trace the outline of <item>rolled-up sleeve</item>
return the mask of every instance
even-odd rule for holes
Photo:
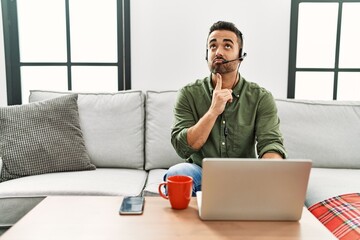
[[[187,142],[187,130],[192,126],[196,124],[196,123],[192,109],[192,107],[188,100],[186,90],[183,89],[179,91],[178,95],[174,109],[174,121],[171,133],[171,142],[175,150],[180,157],[186,159],[190,157],[196,151],[189,146]]]
[[[257,145],[257,150],[259,157],[260,157],[267,152],[276,152],[280,154],[284,158],[288,157],[286,151],[283,145],[283,138],[280,129],[280,120],[277,114],[277,109],[275,101],[271,93],[267,92],[262,96],[259,102],[257,113],[256,131]]]

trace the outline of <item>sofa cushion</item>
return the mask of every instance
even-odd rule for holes
[[[144,165],[144,94],[140,91],[121,91],[114,93],[78,93],[78,100],[80,124],[82,129],[86,147],[88,151],[92,163],[99,167],[118,167],[139,169],[143,169]],[[30,92],[29,101],[32,102],[69,94],[71,92],[59,92],[34,90]]]
[[[93,171],[66,172],[46,174],[26,177],[4,182],[0,184],[0,226],[10,226],[20,219],[21,217],[29,211],[46,196],[67,195],[115,196],[129,195],[132,196],[140,195],[147,178],[147,172],[143,170],[130,169],[98,168]]]
[[[147,196],[159,196],[158,189],[159,184],[165,181],[163,179],[164,174],[168,171],[165,169],[152,169],[154,170],[150,170],[148,174],[148,177],[146,185],[144,189],[144,195]]]
[[[168,168],[173,165],[184,161],[177,154],[171,144],[171,129],[173,122],[173,109],[177,96],[177,91],[164,91],[160,92],[152,91],[147,91],[146,96],[146,117],[145,150],[145,169],[147,170],[159,168]]]
[[[280,128],[283,134],[285,147],[288,153],[288,158],[299,158],[312,159],[314,167],[337,168],[360,168],[360,162],[358,157],[360,146],[360,102],[322,101],[284,100],[277,99],[276,102],[281,123]]]
[[[35,103],[0,108],[0,154],[3,165],[1,169],[0,182],[26,176],[55,172],[67,171],[94,170],[95,166],[90,163],[90,159],[87,153],[79,123],[79,119],[77,101],[77,95],[73,94],[49,100]]]
[[[312,168],[310,175],[305,204],[308,208],[314,204],[329,198],[344,194],[353,193],[360,193],[360,169],[341,169],[319,168]]]

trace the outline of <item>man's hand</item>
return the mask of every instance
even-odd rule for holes
[[[233,99],[232,94],[232,89],[222,89],[222,76],[218,73],[215,75],[216,85],[213,92],[212,102],[210,107],[210,111],[211,111],[217,116],[221,114],[224,110],[227,103],[228,102],[232,102]]]
[[[211,131],[215,123],[217,118],[224,110],[227,102],[232,102],[232,89],[222,89],[222,77],[218,72],[215,77],[216,83],[213,94],[212,101],[210,108],[202,118],[193,126],[188,129],[187,134],[187,142],[192,148],[197,150],[201,148],[205,143],[208,138]]]

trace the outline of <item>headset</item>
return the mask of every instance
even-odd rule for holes
[[[242,61],[247,55],[246,51],[243,55],[242,52],[242,48],[240,48],[239,54],[239,58],[234,59],[230,60],[223,60],[223,64],[238,60],[241,60]],[[206,61],[208,61],[208,49],[206,49]]]

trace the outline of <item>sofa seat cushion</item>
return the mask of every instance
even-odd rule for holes
[[[148,179],[146,185],[144,189],[144,195],[147,196],[159,196],[158,189],[159,184],[163,182],[163,177],[167,170],[165,169],[152,169],[154,170],[150,170],[148,174]]]
[[[309,181],[305,205],[308,207],[314,204],[333,197],[344,194],[353,193],[360,193],[360,169],[341,169],[319,168],[312,168]]]
[[[147,178],[147,172],[143,170],[131,169],[122,169],[98,168],[93,171],[64,172],[39,175],[20,178],[4,182],[0,184],[0,226],[8,226],[13,224],[40,202],[45,196],[64,195],[95,195],[108,196],[115,195],[137,195],[141,194]]]
[[[92,163],[98,167],[112,168],[113,167],[126,168],[143,169],[144,165],[144,93],[141,91],[122,91],[113,93],[78,93],[78,99],[79,119],[86,147]],[[50,91],[32,90],[29,99],[30,102],[39,101],[69,94],[74,92],[60,92]]]
[[[310,212],[319,219],[319,221],[325,225],[335,236],[337,239],[344,240],[360,239],[360,193],[354,193],[350,194],[346,194],[330,198],[313,205],[309,209]]]

